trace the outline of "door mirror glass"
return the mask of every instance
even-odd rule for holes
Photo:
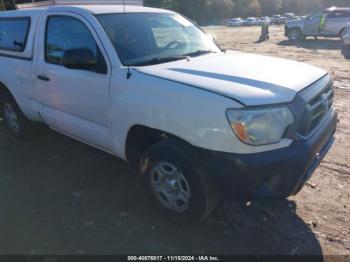
[[[96,67],[98,63],[97,59],[92,50],[86,48],[82,48],[78,49],[79,48],[75,49],[69,49],[64,52],[63,57],[63,65],[68,68],[70,69],[74,69],[89,70],[96,68]]]

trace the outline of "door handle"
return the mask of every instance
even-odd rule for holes
[[[47,81],[47,82],[51,80],[49,78],[44,76],[38,75],[37,77],[38,79],[43,81]]]

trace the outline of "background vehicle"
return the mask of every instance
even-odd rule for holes
[[[227,26],[230,27],[239,27],[243,25],[244,21],[240,18],[235,18],[233,19],[232,19],[227,22]]]
[[[261,25],[265,23],[267,24],[271,24],[272,23],[270,18],[268,17],[261,17],[258,21],[258,25]]]
[[[283,17],[280,15],[273,15],[271,19],[271,23],[273,24],[277,24],[278,25],[282,23],[281,18]]]
[[[347,26],[347,30],[346,28],[344,36],[343,38],[343,42],[342,53],[346,59],[350,59],[350,22]]]
[[[293,13],[285,13],[283,16],[287,18],[289,20],[296,19],[296,15]]]
[[[320,36],[327,37],[339,37],[343,40],[345,33],[346,29],[346,25],[350,22],[350,8],[331,8],[323,11],[324,12],[319,12],[309,16],[303,20],[299,20],[291,21],[286,24],[285,31],[285,35],[291,40],[300,40],[306,38],[304,37],[312,36],[316,37]],[[327,18],[325,28],[320,33],[319,27],[322,14],[326,14]]]
[[[285,24],[288,20],[288,18],[284,16],[281,16],[279,22],[280,26],[281,24]]]
[[[246,18],[243,23],[244,26],[253,26],[258,25],[258,21],[257,18],[251,17],[247,18]]]
[[[57,131],[114,155],[138,166],[148,195],[158,210],[170,219],[180,223],[198,222],[206,218],[215,207],[219,196],[238,199],[271,198],[285,198],[298,193],[309,179],[332,145],[337,124],[337,115],[333,105],[332,77],[322,69],[294,61],[237,52],[224,52],[199,28],[187,19],[172,11],[132,6],[71,6],[67,5],[0,13],[0,78],[1,112],[10,132],[17,138],[23,139],[29,136],[33,127],[33,121],[42,122]]]

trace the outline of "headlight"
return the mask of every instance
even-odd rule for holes
[[[234,132],[242,142],[252,145],[264,145],[277,143],[281,141],[289,125],[294,124],[294,118],[290,110],[286,107],[278,107],[280,108],[258,109],[231,109],[227,110],[227,118]]]

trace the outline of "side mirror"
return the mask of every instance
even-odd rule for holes
[[[92,51],[90,49],[86,48],[82,48],[78,49],[70,49],[65,51],[63,57],[63,65],[68,68],[71,69],[78,69],[87,70],[92,69],[96,67],[98,62],[96,57]]]

